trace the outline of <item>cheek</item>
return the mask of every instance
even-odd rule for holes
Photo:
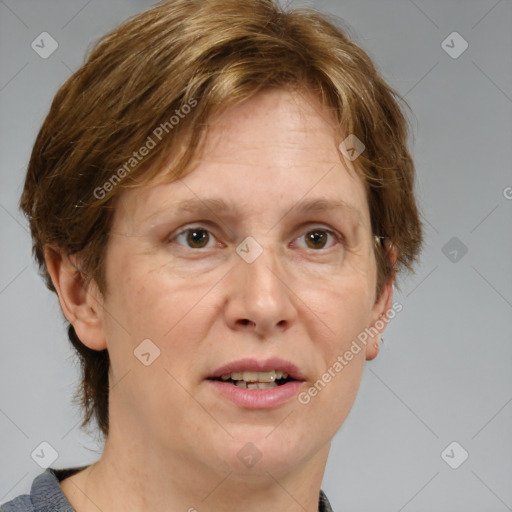
[[[130,343],[133,349],[145,339],[149,339],[159,347],[162,356],[166,356],[171,346],[173,353],[192,351],[195,341],[204,337],[208,321],[208,315],[213,309],[207,307],[207,300],[201,300],[209,287],[200,278],[192,279],[185,279],[173,276],[165,265],[150,265],[151,258],[134,256],[128,258],[111,274],[113,285],[105,306],[106,311],[107,337],[111,342],[113,350],[122,348],[126,352],[126,344]]]
[[[319,340],[323,339],[326,345],[331,351],[342,349],[346,343],[367,327],[370,321],[374,294],[374,277],[370,270],[353,274],[344,273],[343,275],[315,287],[310,286],[302,288],[301,298],[306,308],[313,312],[316,317],[316,322],[310,322],[310,327],[315,327],[318,331],[309,333],[312,340]]]
[[[316,321],[310,323],[308,333],[316,351],[318,373],[314,381],[302,396],[301,404],[305,407],[311,407],[311,416],[317,424],[317,428],[329,431],[333,435],[341,425],[350,411],[359,387],[365,359],[365,345],[360,342],[357,337],[370,323],[373,293],[372,280],[363,274],[336,280],[331,286],[315,291],[310,291],[304,301],[316,315]],[[327,420],[325,414],[326,410],[330,411]]]
[[[145,417],[153,415],[156,422],[170,421],[166,416],[155,411],[172,410],[180,400],[186,402],[190,399],[181,386],[188,382],[190,371],[197,359],[198,345],[205,337],[209,322],[205,306],[199,301],[204,292],[204,286],[193,281],[172,277],[168,273],[147,265],[144,259],[133,256],[111,273],[113,285],[105,303],[105,323],[113,382],[121,381],[117,395],[124,405],[125,410],[133,410]],[[158,356],[147,367],[136,357],[140,345],[150,352],[150,360],[157,352]],[[157,348],[145,341],[146,346],[140,344],[148,338]]]

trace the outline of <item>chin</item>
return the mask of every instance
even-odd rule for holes
[[[302,435],[297,431],[288,429],[283,425],[268,425],[256,427],[244,424],[239,426],[236,432],[230,429],[233,436],[225,447],[219,454],[226,466],[226,471],[232,471],[235,479],[244,480],[258,478],[268,479],[270,474],[275,477],[286,475],[293,471],[296,467],[309,458],[317,451],[313,445],[311,437],[306,434]]]

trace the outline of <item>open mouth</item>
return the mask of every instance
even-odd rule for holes
[[[273,371],[261,372],[253,372],[249,371],[241,372],[235,372],[224,374],[219,377],[213,377],[209,379],[223,382],[237,386],[246,389],[268,389],[284,385],[285,384],[296,380],[289,376],[286,372],[278,370],[271,370]]]

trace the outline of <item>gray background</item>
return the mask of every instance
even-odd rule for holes
[[[418,172],[418,192],[426,228],[426,248],[416,275],[401,279],[401,291],[394,296],[404,309],[390,322],[379,358],[366,365],[360,391],[349,417],[334,439],[323,485],[335,511],[430,511],[498,512],[512,510],[512,227],[512,151],[512,0],[445,1],[417,0],[327,0],[306,3],[342,17],[351,28],[349,33],[369,53],[384,76],[411,103],[415,136],[413,150]],[[90,463],[100,457],[101,443],[77,429],[79,414],[69,401],[79,373],[64,330],[64,324],[56,298],[43,285],[30,258],[30,241],[25,222],[16,209],[32,144],[58,86],[82,63],[87,45],[127,17],[152,5],[153,1],[45,0],[4,0],[0,2],[0,240],[0,328],[2,343],[0,402],[0,504],[28,490],[34,477],[43,471],[30,456],[43,440],[49,442],[60,455],[52,467],[65,467]],[[31,47],[31,42],[45,30],[60,44],[50,58],[42,59]],[[448,465],[440,454],[454,440],[469,453],[469,458],[455,470]],[[470,44],[458,58],[452,58],[440,44],[455,30]],[[460,464],[460,448],[456,448],[445,460]],[[461,48],[461,41],[447,39],[452,52]]]

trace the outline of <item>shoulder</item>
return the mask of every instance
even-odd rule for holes
[[[85,467],[78,468],[58,469],[48,468],[34,479],[31,486],[30,494],[21,495],[6,503],[0,505],[0,512],[41,512],[50,510],[56,512],[74,512],[74,510],[64,494],[59,484],[60,480],[77,472]]]
[[[0,512],[31,512],[35,510],[33,506],[29,495],[20,495],[12,500],[0,506]]]

